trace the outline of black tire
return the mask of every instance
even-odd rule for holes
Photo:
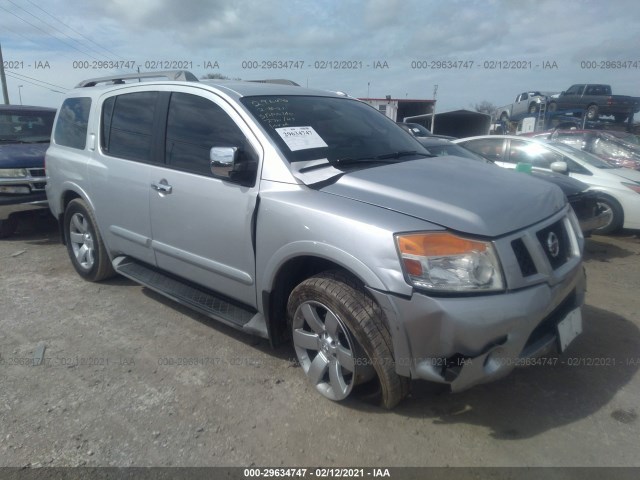
[[[0,220],[0,238],[7,238],[13,235],[17,229],[18,225],[18,218],[15,216],[10,216],[5,220]]]
[[[586,114],[586,118],[591,121],[594,121],[598,120],[599,116],[598,111],[598,106],[594,104],[587,106]]]
[[[614,118],[615,123],[622,123],[626,121],[628,117],[628,115],[624,114],[616,114],[615,113]]]
[[[327,271],[305,280],[295,287],[289,298],[287,311],[296,355],[307,377],[322,395],[334,401],[339,401],[348,397],[357,386],[362,385],[357,390],[363,390],[375,383],[376,400],[384,407],[390,409],[399,403],[409,392],[410,379],[396,374],[391,336],[381,309],[366,291],[363,285],[353,277],[338,271]]]
[[[538,104],[534,103],[531,103],[529,106],[529,113],[536,113],[536,112],[538,108]]]
[[[600,195],[597,201],[598,205],[606,211],[607,210],[611,211],[612,217],[609,223],[601,228],[596,229],[591,233],[599,235],[604,235],[614,233],[622,228],[624,221],[624,214],[621,204],[615,199],[607,195]]]
[[[503,112],[500,117],[500,122],[507,123],[509,122],[509,118],[507,113]]]
[[[64,215],[64,234],[68,253],[72,263],[78,274],[88,281],[96,282],[116,275],[108,256],[98,229],[94,214],[82,199],[74,199],[67,205]]]
[[[556,102],[552,102],[548,104],[547,109],[549,112],[553,112],[557,111],[557,104]]]

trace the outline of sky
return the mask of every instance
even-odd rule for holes
[[[484,100],[498,107],[511,102],[523,91],[560,92],[575,83],[611,83],[614,93],[640,96],[640,2],[636,0],[454,0],[446,1],[424,0],[99,0],[0,0],[0,37],[10,102],[58,107],[67,91],[84,79],[119,74],[175,68],[187,69],[199,77],[211,72],[240,79],[287,78],[307,87],[345,92],[354,97],[428,99],[437,98],[437,112],[472,108]]]

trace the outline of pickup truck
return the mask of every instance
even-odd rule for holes
[[[500,107],[497,111],[496,119],[497,117],[501,121],[514,121],[527,114],[535,113],[539,108],[540,104],[547,100],[547,96],[537,91],[528,91],[517,95],[515,102],[511,104]]]
[[[18,212],[48,208],[45,187],[46,180],[44,166],[45,153],[48,147],[53,123],[56,110],[52,108],[16,105],[0,105],[0,238],[11,237],[18,225]]]
[[[621,95],[612,95],[612,90],[610,85],[600,84],[575,84],[565,91],[561,92],[557,98],[550,99],[548,106],[548,111],[585,109],[588,120],[597,120],[600,115],[613,116],[617,123],[622,123],[632,114],[640,111],[640,98]]]

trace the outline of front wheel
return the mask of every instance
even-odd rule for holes
[[[67,205],[64,216],[64,234],[68,253],[75,270],[86,280],[94,282],[109,278],[115,274],[101,237],[97,228],[97,223],[93,213],[82,199],[74,199]]]
[[[288,304],[288,316],[291,328],[293,343],[298,360],[308,379],[323,396],[335,401],[344,400],[362,385],[363,389],[374,383],[376,395],[384,407],[392,408],[408,394],[409,379],[397,375],[392,350],[391,336],[385,324],[383,312],[368,294],[360,282],[342,272],[328,271],[310,278],[299,284],[291,293]]]
[[[596,105],[589,105],[587,108],[586,115],[587,119],[591,121],[597,121],[599,116],[598,111],[598,106]]]
[[[593,231],[592,233],[597,234],[604,235],[616,232],[622,228],[624,220],[624,215],[622,207],[617,200],[608,196],[600,196],[597,201],[598,205],[603,212],[611,212],[611,217],[609,223]]]

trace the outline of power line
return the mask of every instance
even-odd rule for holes
[[[72,45],[44,30],[18,15],[2,6],[0,6],[0,10],[1,9],[12,15],[33,27],[42,32],[46,35],[49,35],[60,42],[87,56],[99,61],[99,59],[88,53],[84,52]]]
[[[63,92],[56,90],[51,89],[50,87],[39,85],[28,80],[23,79],[16,76],[10,72],[6,71],[8,72],[5,72],[7,76],[11,77],[21,82],[29,83],[30,84],[38,87],[43,88],[56,93],[65,94],[65,92]]]
[[[11,28],[6,26],[2,27],[5,28],[10,31],[14,34],[21,37],[37,47],[39,47],[39,46],[34,40]],[[76,60],[71,57],[65,53],[59,53],[59,55],[66,57],[73,60]]]
[[[77,30],[63,22],[50,13],[39,6],[30,0],[25,0],[29,3],[44,13],[69,29],[86,40],[92,43],[110,54],[123,60],[127,60],[125,58],[115,53],[103,46],[91,39],[87,37]]]
[[[31,77],[14,71],[7,71],[7,73],[10,73],[15,76],[22,77],[42,83],[50,86],[65,90],[70,90],[65,87],[43,81],[36,78]]]
[[[48,22],[45,21],[31,12],[27,10],[23,7],[17,4],[12,0],[6,0],[10,3],[15,7],[23,11],[32,17],[39,21],[43,23],[57,32],[68,38],[72,41],[80,45],[84,48],[85,46],[83,45],[77,40]],[[96,50],[92,47],[88,47],[99,55],[104,56],[104,54]]]

